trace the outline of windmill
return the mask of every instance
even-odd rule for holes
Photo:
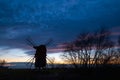
[[[41,69],[46,67],[46,59],[50,60],[45,56],[47,56],[46,52],[47,52],[46,46],[50,45],[50,44],[52,41],[52,39],[50,39],[44,44],[42,44],[38,46],[36,46],[35,42],[31,39],[33,38],[27,38],[26,40],[29,45],[36,50],[36,51],[33,58],[30,59],[28,64],[30,64],[30,68],[31,68],[35,60],[35,64],[34,64],[36,69]]]

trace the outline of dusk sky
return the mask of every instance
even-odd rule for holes
[[[25,40],[27,37],[31,37],[35,42],[37,45],[46,43],[48,39],[53,39],[53,41],[49,47],[48,45],[48,56],[57,58],[58,59],[61,52],[61,45],[64,43],[69,42],[75,39],[78,35],[78,34],[89,31],[93,31],[97,29],[101,26],[104,26],[112,31],[112,29],[115,33],[115,31],[120,35],[119,33],[120,29],[120,0],[0,0],[0,59],[4,59],[9,62],[18,62],[25,61],[30,58],[29,57],[30,55],[35,53],[33,48],[32,48],[27,44]]]

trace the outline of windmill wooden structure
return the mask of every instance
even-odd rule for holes
[[[31,64],[30,67],[31,68],[34,63],[35,68],[38,69],[42,69],[46,67],[46,59],[50,60],[45,56],[47,56],[46,52],[47,54],[47,50],[46,46],[48,46],[52,41],[52,39],[50,39],[44,44],[42,44],[38,46],[37,47],[35,43],[31,38],[27,38],[26,40],[28,44],[36,50],[36,51],[33,58],[31,59],[30,59],[29,63]],[[35,64],[34,62],[35,60]]]

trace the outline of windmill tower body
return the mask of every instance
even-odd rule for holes
[[[38,46],[34,46],[35,50],[36,48],[35,59],[35,68],[40,68],[38,69],[43,68],[46,66],[46,54],[47,50],[45,45],[42,45]]]

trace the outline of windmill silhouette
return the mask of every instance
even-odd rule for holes
[[[46,67],[46,59],[50,60],[45,56],[47,56],[46,52],[47,54],[47,50],[46,46],[48,46],[52,41],[52,39],[50,39],[44,44],[42,44],[38,46],[37,47],[35,43],[32,39],[32,37],[31,39],[30,37],[26,39],[27,43],[36,50],[36,51],[33,58],[31,59],[30,59],[29,63],[31,64],[30,67],[31,68],[34,63],[34,65],[36,69],[42,69]],[[35,60],[35,65],[34,62]]]

